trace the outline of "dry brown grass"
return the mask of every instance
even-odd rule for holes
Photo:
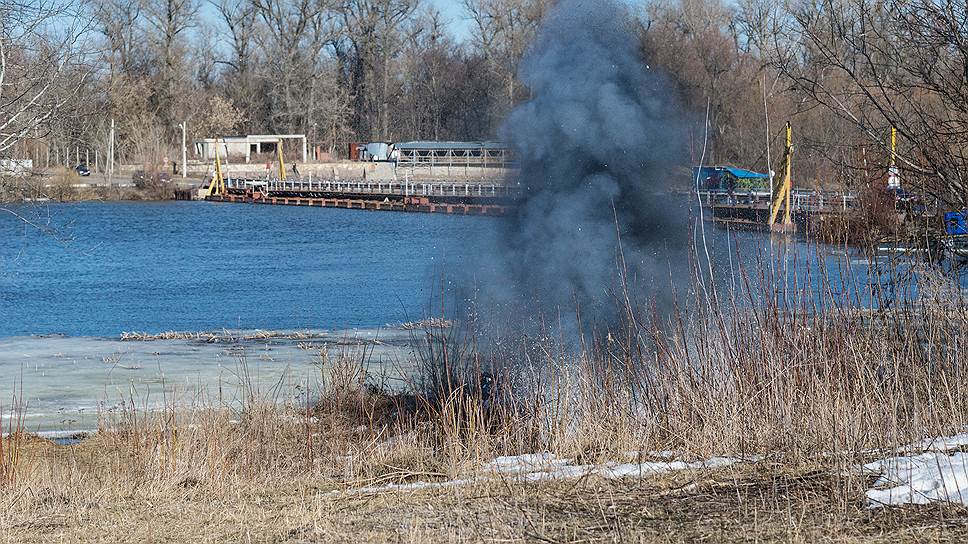
[[[548,344],[514,345],[501,353],[485,352],[462,340],[459,328],[427,330],[413,386],[402,392],[380,388],[366,372],[366,356],[321,358],[319,382],[307,400],[285,403],[250,390],[239,407],[202,402],[145,413],[130,407],[96,436],[75,447],[56,447],[42,440],[21,441],[10,477],[0,485],[0,538],[10,541],[347,541],[717,541],[862,542],[952,540],[966,536],[966,510],[952,505],[868,511],[863,494],[869,480],[849,470],[872,448],[892,448],[925,436],[960,430],[968,423],[959,341],[968,336],[968,313],[961,294],[936,277],[920,298],[881,310],[861,311],[820,304],[797,290],[758,292],[750,286],[733,294],[701,295],[662,324],[628,307],[626,324],[602,336],[588,335],[579,351]],[[764,460],[717,471],[611,481],[596,477],[538,483],[481,476],[481,465],[497,456],[546,451],[586,464],[621,459],[630,451],[674,451],[681,457],[760,454]],[[352,492],[367,486],[473,478],[473,484],[408,491]]]
[[[824,467],[761,464],[707,472],[677,473],[653,478],[613,480],[594,478],[536,483],[494,479],[460,487],[362,494],[340,493],[327,478],[281,476],[255,480],[248,478],[219,485],[176,479],[149,481],[94,476],[104,452],[96,442],[51,454],[62,459],[52,477],[69,478],[5,500],[0,520],[0,540],[8,542],[250,542],[695,542],[775,542],[956,542],[968,537],[968,511],[961,507],[939,505],[872,511],[863,507],[861,482],[843,478]]]

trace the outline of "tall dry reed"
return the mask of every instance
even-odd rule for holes
[[[711,282],[699,265],[694,266],[695,281],[669,312],[659,313],[634,306],[629,292],[615,295],[617,324],[582,336],[579,342],[560,342],[554,333],[532,335],[544,339],[501,342],[518,347],[495,353],[462,340],[470,336],[451,331],[427,333],[421,357],[422,392],[440,451],[465,453],[469,457],[548,450],[574,456],[608,457],[632,450],[673,450],[697,454],[761,454],[800,459],[822,454],[895,446],[926,436],[956,431],[968,423],[961,345],[968,331],[968,314],[964,295],[951,278],[924,264],[894,268],[862,278],[845,269],[835,280],[825,266],[815,271],[790,261],[782,267],[758,259],[749,269],[739,265],[731,281]],[[896,287],[891,298],[885,294],[885,281]]]
[[[106,431],[91,440],[102,454],[89,473],[128,482],[224,488],[255,482],[268,483],[310,478],[326,487],[354,486],[456,477],[499,455],[547,451],[589,462],[620,458],[628,453],[673,450],[684,456],[759,454],[790,461],[901,444],[924,436],[958,430],[968,422],[961,345],[968,331],[968,314],[963,294],[946,278],[926,268],[915,269],[919,290],[888,301],[876,280],[849,277],[846,292],[867,293],[866,308],[858,305],[830,277],[795,277],[772,266],[739,267],[733,281],[712,283],[695,266],[696,281],[666,313],[632,305],[633,296],[615,296],[617,322],[570,342],[551,332],[493,346],[477,344],[473,332],[459,326],[412,331],[417,357],[409,384],[388,389],[369,372],[367,353],[319,354],[320,379],[305,386],[298,398],[288,398],[277,389],[261,392],[245,377],[244,362],[239,374],[244,393],[236,405],[199,395],[188,404],[167,397],[161,409],[138,408],[132,397],[119,417],[106,423]]]

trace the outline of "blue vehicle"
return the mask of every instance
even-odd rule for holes
[[[964,235],[968,235],[968,211],[962,211],[958,212],[948,212],[944,214],[946,234],[953,236]]]
[[[953,212],[947,212],[944,214],[945,232],[946,236],[944,240],[945,247],[953,257],[968,258],[968,210],[964,210]]]

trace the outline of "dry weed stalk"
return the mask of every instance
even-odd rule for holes
[[[18,472],[21,468],[24,458],[24,450],[26,439],[24,416],[25,412],[22,400],[24,395],[21,390],[19,397],[14,395],[11,402],[10,412],[5,414],[2,404],[0,404],[0,488],[11,486],[17,481]],[[6,414],[7,420],[6,430],[2,424]]]
[[[99,458],[57,465],[60,472],[20,471],[13,485],[22,489],[44,487],[72,497],[67,485],[92,485],[103,493],[126,496],[142,485],[153,488],[229,490],[241,485],[280,485],[297,480],[327,489],[462,477],[496,456],[547,451],[585,463],[627,458],[628,453],[672,450],[685,457],[760,454],[786,462],[799,462],[820,456],[902,444],[927,435],[960,429],[967,421],[960,343],[968,331],[964,298],[952,291],[926,290],[920,296],[880,302],[863,311],[841,303],[828,279],[806,278],[785,287],[765,268],[741,275],[737,290],[711,289],[708,299],[698,291],[662,319],[630,305],[620,310],[630,318],[604,334],[588,335],[577,350],[554,341],[508,343],[502,351],[482,350],[462,327],[434,328],[412,338],[419,344],[417,370],[410,384],[393,389],[375,383],[367,368],[367,352],[320,355],[318,383],[304,388],[299,399],[287,400],[278,390],[260,391],[239,372],[244,391],[239,405],[227,405],[200,395],[189,406],[167,397],[161,410],[137,409],[133,397],[119,418],[89,442]],[[22,497],[5,507],[28,508]]]

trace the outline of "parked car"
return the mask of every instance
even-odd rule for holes
[[[85,177],[90,176],[91,173],[89,167],[84,163],[79,163],[75,168],[75,170],[80,176]]]

